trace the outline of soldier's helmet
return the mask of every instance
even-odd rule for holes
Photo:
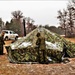
[[[38,38],[40,35],[39,31],[36,35]]]

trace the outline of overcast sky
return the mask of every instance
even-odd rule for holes
[[[67,1],[63,0],[53,0],[47,1],[49,0],[45,1],[40,0],[42,1],[38,0],[40,1],[30,1],[32,0],[28,1],[25,1],[21,0],[23,1],[19,0],[15,1],[11,0],[13,1],[0,1],[0,16],[4,22],[6,21],[10,21],[12,17],[11,12],[17,10],[21,10],[23,14],[23,16],[28,17],[30,17],[35,20],[35,24],[39,24],[37,25],[43,24],[41,25],[49,24],[50,26],[53,25],[58,26],[59,22],[56,17],[57,17],[57,13],[58,15],[57,11],[60,10],[62,10],[67,7],[68,1],[66,0]]]

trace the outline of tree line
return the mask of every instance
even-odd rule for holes
[[[63,9],[63,11],[59,10],[58,12],[58,16],[57,17],[59,20],[60,28],[62,28],[65,32],[65,37],[75,37],[75,1],[73,0],[69,1],[69,2],[66,9]]]
[[[2,28],[0,30],[7,29],[7,30],[12,30],[19,34],[20,36],[24,36],[24,26],[23,26],[23,18],[25,20],[25,23],[27,26],[26,26],[26,34],[27,34],[37,27],[37,25],[34,25],[34,23],[35,21],[29,17],[24,17],[23,14],[19,9],[18,11],[14,11],[11,13],[13,17],[12,17],[12,19],[10,20],[10,22],[6,21],[5,26],[4,23],[0,17],[0,27]],[[45,26],[43,26],[45,28],[53,32],[57,33],[57,34],[63,34],[62,30],[59,29],[59,28],[56,28],[55,26],[49,26],[49,25],[45,25]],[[41,26],[42,26],[42,25]]]
[[[75,37],[75,1],[73,0],[69,1],[69,2],[66,9],[63,9],[63,11],[59,10],[58,12],[57,19],[59,19],[59,24],[61,25],[57,28],[53,26],[50,27],[49,25],[45,25],[44,27],[54,32],[59,34],[63,34],[64,32],[66,38],[67,37]],[[28,17],[25,17],[21,11],[19,9],[18,11],[14,11],[10,14],[13,16],[10,21],[11,22],[6,21],[5,25],[4,22],[3,22],[1,17],[0,19],[0,31],[3,29],[13,30],[14,31],[20,35],[20,36],[24,36],[24,29],[23,20],[25,20],[26,28],[26,33],[28,33],[37,27],[37,25],[34,25],[34,21],[35,22],[32,18]]]
[[[29,17],[24,17],[22,12],[20,10],[14,11],[11,13],[13,17],[12,18],[9,23],[7,20],[5,24],[4,23],[2,20],[2,18],[0,18],[0,31],[4,29],[11,30],[15,31],[17,33],[21,36],[24,36],[24,28],[23,21],[25,21],[25,24],[27,28],[25,29],[27,29],[26,32],[27,33],[28,33],[34,29],[36,28],[36,24],[35,26],[34,23],[35,21]]]

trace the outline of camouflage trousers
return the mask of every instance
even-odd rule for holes
[[[3,45],[0,45],[0,55],[3,55]]]
[[[37,51],[38,55],[37,58],[39,63],[46,63],[46,54],[45,50],[40,50],[39,47]]]

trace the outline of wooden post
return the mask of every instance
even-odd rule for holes
[[[26,32],[25,23],[25,19],[23,19],[23,23],[24,29],[24,36],[26,36]]]

